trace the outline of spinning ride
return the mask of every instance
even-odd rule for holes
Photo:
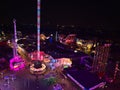
[[[20,70],[25,67],[25,63],[23,59],[19,56],[16,56],[10,60],[10,69],[16,71]]]
[[[33,60],[31,65],[30,66],[30,70],[31,74],[43,74],[46,70],[46,65],[42,63],[38,60]]]

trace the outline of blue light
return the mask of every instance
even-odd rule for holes
[[[37,50],[39,53],[40,49],[40,4],[41,0],[37,0]],[[38,53],[38,58],[40,56]]]

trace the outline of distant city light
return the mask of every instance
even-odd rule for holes
[[[79,51],[75,50],[74,49],[74,53],[77,53]]]

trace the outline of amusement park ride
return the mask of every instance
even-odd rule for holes
[[[41,62],[43,59],[43,54],[40,50],[40,0],[37,0],[37,51],[34,52],[28,55],[31,55],[30,58],[31,56],[30,60],[31,58],[30,65],[30,72],[33,74],[39,74],[36,72],[42,72],[45,68],[46,70],[46,65]],[[15,19],[13,20],[14,26],[14,33],[13,48],[13,57],[10,61],[10,69],[16,71],[17,71],[25,67],[26,65],[27,67],[27,65],[24,59],[17,53],[18,49],[17,41],[16,26],[16,20]],[[35,61],[32,61],[33,60]]]
[[[16,22],[15,18],[13,21],[14,25],[14,33],[13,46],[12,44],[13,50],[13,57],[10,61],[10,69],[16,71],[20,70],[25,67],[29,67],[30,69],[31,74],[43,74],[46,70],[47,68],[46,63],[50,65],[48,66],[53,69],[54,68],[60,66],[64,65],[63,66],[63,67],[66,66],[71,66],[72,63],[70,59],[64,59],[64,58],[61,60],[57,59],[59,60],[56,60],[52,57],[50,55],[46,54],[42,51],[40,51],[40,4],[41,0],[37,0],[37,51],[35,51],[25,56],[27,56],[29,60],[24,60],[27,58],[23,58],[21,54],[19,53],[23,50],[22,49],[18,44],[17,46],[17,39],[16,26]]]
[[[105,45],[101,45],[97,46],[95,52],[96,52],[94,56],[92,68],[93,73],[94,72],[98,72],[100,78],[102,78],[104,76],[107,64],[107,62],[109,55],[110,48],[110,44],[103,44]]]
[[[18,49],[21,48],[17,45],[17,41],[16,26],[16,22],[15,18],[13,21],[14,25],[14,32],[13,49],[13,57],[10,61],[10,69],[14,71],[18,71],[26,67],[30,67],[29,68],[30,73],[36,75],[36,78],[38,78],[38,75],[43,74],[47,71],[47,67],[50,67],[52,71],[53,70],[58,67],[64,67],[62,68],[71,67],[72,63],[71,59],[67,58],[54,59],[53,57],[47,54],[42,51],[40,51],[40,4],[41,0],[37,0],[37,51],[31,52],[33,53],[28,54],[28,57],[30,57],[30,60],[26,60],[21,57],[19,53],[18,55]],[[92,70],[94,72],[98,72],[100,77],[102,77],[104,75],[107,61],[108,57],[109,50],[109,46],[107,43],[106,45],[97,47],[96,50],[95,56],[93,61]],[[70,36],[69,36],[65,39],[66,43],[70,43],[74,41],[75,34],[74,36],[74,34]],[[114,76],[115,79],[116,73],[118,70],[118,65],[116,65],[116,70]],[[78,82],[74,80],[71,76],[67,74],[68,76],[69,77],[74,81],[78,83]],[[100,86],[98,85],[99,86],[95,86],[95,88]],[[88,89],[91,90],[95,90],[93,89]],[[69,38],[71,38],[70,40],[69,42]],[[106,83],[102,83],[103,85]],[[27,64],[28,63],[30,64]]]
[[[13,20],[14,26],[14,39],[13,43],[14,41],[13,46],[14,46],[13,51],[13,57],[10,61],[10,69],[16,71],[17,71],[25,67],[25,59],[24,61],[20,55],[18,55],[17,50],[18,49],[17,42],[16,28],[16,20],[15,19]]]

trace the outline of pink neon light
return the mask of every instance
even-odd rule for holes
[[[33,52],[29,54],[31,58],[31,60],[38,60],[43,61],[45,53],[41,51],[40,52],[36,51],[34,52]],[[36,56],[39,54],[39,57]]]
[[[25,67],[25,63],[23,59],[19,56],[16,56],[10,60],[10,69],[16,71],[20,70]]]

